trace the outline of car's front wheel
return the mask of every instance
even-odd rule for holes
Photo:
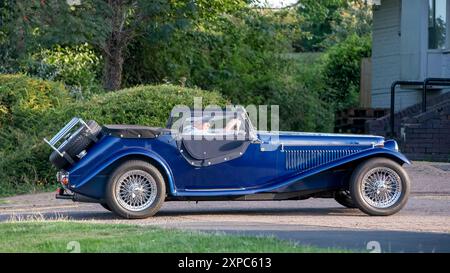
[[[166,192],[164,178],[156,167],[147,162],[138,160],[130,160],[119,166],[111,175],[106,188],[106,203],[111,210],[120,216],[125,218],[132,219],[146,218],[154,215],[160,208],[164,201]]]
[[[410,180],[405,170],[398,163],[386,158],[374,158],[360,164],[354,171],[350,180],[350,190],[351,198],[355,204],[359,209],[367,214],[375,216],[386,216],[394,214],[403,208],[407,201],[410,189]]]

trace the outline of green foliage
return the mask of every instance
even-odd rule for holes
[[[212,21],[203,21],[201,25],[196,28],[177,31],[170,40],[163,40],[150,44],[140,41],[129,48],[129,58],[125,64],[125,74],[126,84],[131,85],[146,82],[155,82],[164,81],[177,83],[181,81],[189,86],[198,86],[204,89],[221,91],[234,102],[245,103],[261,103],[268,97],[272,95],[274,86],[269,82],[281,73],[280,69],[284,64],[279,54],[290,49],[289,42],[282,33],[282,25],[276,16],[263,16],[257,12],[249,10],[236,12],[232,15],[221,16]]]
[[[128,43],[136,37],[151,37],[156,30],[162,32],[188,25],[187,17],[195,12],[195,5],[193,1],[172,1],[162,0],[148,1],[144,0],[124,1],[84,0],[74,5],[69,5],[68,1],[54,0],[31,0],[27,1],[18,1],[12,6],[13,18],[7,24],[12,38],[18,45],[13,44],[20,59],[42,48],[50,48],[56,45],[78,45],[86,42],[94,46],[103,53],[105,67],[103,71],[104,86],[109,90],[117,90],[120,86],[123,58],[122,54]],[[15,32],[17,37],[13,37]]]
[[[369,36],[372,32],[372,25],[373,21],[372,6],[365,0],[352,0],[347,7],[342,7],[336,11],[340,14],[338,16],[339,20],[334,20],[331,25],[332,33],[326,37],[321,44],[327,48],[335,44],[340,43],[346,40],[348,36],[355,35],[362,37]]]
[[[59,83],[51,82],[29,77],[22,75],[0,75],[0,128],[3,134],[3,126],[14,126],[18,123],[26,122],[24,126],[32,125],[32,121],[27,120],[28,116],[33,116],[47,112],[51,109],[59,107],[65,104],[69,101],[69,96],[63,85]],[[0,141],[0,147],[3,147],[4,142]]]
[[[285,105],[288,107],[280,113],[283,121],[291,124],[288,128],[301,128],[301,131],[331,132],[334,124],[334,108],[332,104],[326,103],[323,98],[327,96],[329,88],[324,80],[322,76],[323,72],[323,53],[292,53],[284,56],[294,64],[290,68],[291,76],[289,77],[290,83],[291,94],[285,97],[286,104],[280,103],[280,105]]]
[[[343,108],[356,106],[359,92],[361,58],[370,57],[371,53],[371,36],[360,37],[356,35],[351,35],[344,42],[335,45],[328,50],[324,57],[323,79],[327,84],[330,89],[328,94],[323,98],[329,103],[335,105],[336,109],[343,109]]]
[[[140,86],[111,93],[93,96],[89,101],[77,101],[71,100],[67,90],[60,84],[33,79],[24,76],[6,75],[0,75],[0,96],[2,104],[13,110],[8,112],[8,118],[1,127],[0,140],[0,194],[44,187],[53,181],[55,171],[47,160],[51,151],[42,139],[56,133],[60,128],[74,116],[95,120],[101,124],[113,123],[136,124],[158,126],[164,126],[173,106],[180,104],[193,105],[193,97],[203,97],[203,104],[210,104],[225,105],[226,101],[216,92],[207,92],[197,89],[188,89],[170,85],[150,86]],[[28,82],[31,86],[26,86]]]
[[[333,32],[332,26],[334,21],[339,19],[339,9],[343,8],[348,6],[348,1],[344,0],[329,0],[325,1],[307,0],[302,0],[297,8],[298,18],[301,30],[306,33],[305,37],[294,42],[294,46],[296,50],[301,52],[322,51],[324,48],[322,42]]]
[[[293,45],[297,51],[301,52],[324,51],[329,47],[335,44],[343,41],[349,36],[354,35],[363,36],[370,35],[372,27],[372,6],[365,0],[330,0],[326,1],[304,0],[299,3],[297,10],[297,21],[303,33],[299,39],[294,40]]]
[[[6,73],[16,71],[17,63],[17,48],[21,45],[16,37],[21,33],[15,27],[14,21],[17,15],[15,9],[16,1],[12,0],[4,0],[0,2],[0,73]]]
[[[47,3],[41,4],[35,20],[30,20],[29,25],[37,29],[39,40],[46,44],[65,44],[85,42],[96,46],[98,50],[102,52],[104,58],[103,81],[103,87],[107,90],[118,90],[122,85],[122,67],[124,58],[123,54],[128,45],[138,37],[146,41],[158,37],[169,37],[174,31],[188,27],[193,19],[199,16],[205,17],[214,15],[232,8],[244,2],[236,0],[214,0],[207,3],[203,1],[183,0],[175,1],[159,0],[149,1],[145,0],[125,1],[115,1],[93,0],[82,1],[80,5],[68,6],[64,1],[54,0]],[[70,21],[69,36],[67,32],[66,25]]]
[[[69,5],[68,1],[54,0],[28,0],[26,1],[16,1],[14,7],[15,18],[10,24],[14,31],[21,33],[15,39],[23,41],[24,46],[23,53],[34,52],[36,48],[49,48],[57,44],[65,45],[74,44],[81,44],[86,42],[97,45],[104,43],[108,34],[112,30],[107,18],[111,13],[106,0],[84,0],[80,1],[80,5]]]
[[[330,111],[319,99],[319,93],[309,91],[303,82],[296,81],[297,77],[296,62],[285,57],[284,53],[290,51],[290,41],[286,38],[291,33],[296,33],[296,29],[292,29],[286,25],[290,15],[283,13],[272,13],[263,15],[259,12],[250,10],[245,12],[235,12],[231,15],[222,16],[213,21],[203,22],[200,27],[176,32],[171,39],[149,44],[142,41],[133,44],[129,49],[129,58],[125,64],[125,77],[127,84],[131,85],[143,82],[156,82],[163,81],[182,84],[189,86],[197,86],[209,90],[218,90],[234,103],[243,105],[254,104],[274,104],[280,106],[281,130],[300,130],[311,131],[322,130],[329,131],[331,118]]]
[[[319,92],[315,90],[309,89],[306,85],[294,80],[289,80],[283,86],[283,88],[278,90],[268,101],[269,104],[275,105],[279,105],[280,109],[280,130],[289,130],[298,129],[295,131],[328,132],[332,130],[333,116],[332,108],[320,100]]]
[[[87,44],[77,45],[79,46],[65,47],[57,45],[50,49],[44,49],[34,54],[22,64],[22,71],[27,74],[32,76],[36,76],[44,79],[62,81],[77,97],[88,96],[93,93],[97,93],[101,90],[100,83],[98,79],[101,72],[101,58],[97,56],[96,52]]]

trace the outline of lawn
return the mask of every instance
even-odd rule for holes
[[[253,237],[183,231],[131,225],[82,223],[63,221],[44,222],[39,220],[29,222],[9,222],[0,224],[0,252],[68,252],[78,246],[81,252],[199,252],[203,253],[220,252],[343,252],[343,250],[335,249],[329,249],[298,245],[288,242],[269,237]]]

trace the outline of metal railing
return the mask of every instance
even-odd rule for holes
[[[427,78],[423,81],[394,81],[391,86],[391,92],[390,115],[390,137],[396,137],[395,128],[395,91],[397,86],[401,85],[416,86],[420,86],[422,90],[422,112],[426,112],[427,106],[427,93],[430,87],[438,86],[442,87],[446,86],[450,86],[450,78]]]
[[[67,139],[70,135],[70,132],[79,124],[80,124],[90,130],[89,126],[80,118],[75,117],[70,121],[53,137],[49,140],[48,141],[45,137],[44,140],[45,142],[62,157],[65,157],[65,153],[64,151],[60,151],[60,149],[63,145],[62,144],[58,147],[56,147],[57,144],[62,141],[67,141]]]

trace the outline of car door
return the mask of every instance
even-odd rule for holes
[[[180,150],[185,158],[192,166],[191,177],[193,177],[184,183],[185,190],[194,191],[229,190],[240,190],[257,188],[267,184],[276,178],[277,168],[278,150],[270,151],[264,148],[265,144],[257,139],[250,137],[248,125],[244,125],[237,132],[233,132],[233,138],[222,135],[215,139],[211,132],[209,132],[200,138],[184,138],[180,146]]]

